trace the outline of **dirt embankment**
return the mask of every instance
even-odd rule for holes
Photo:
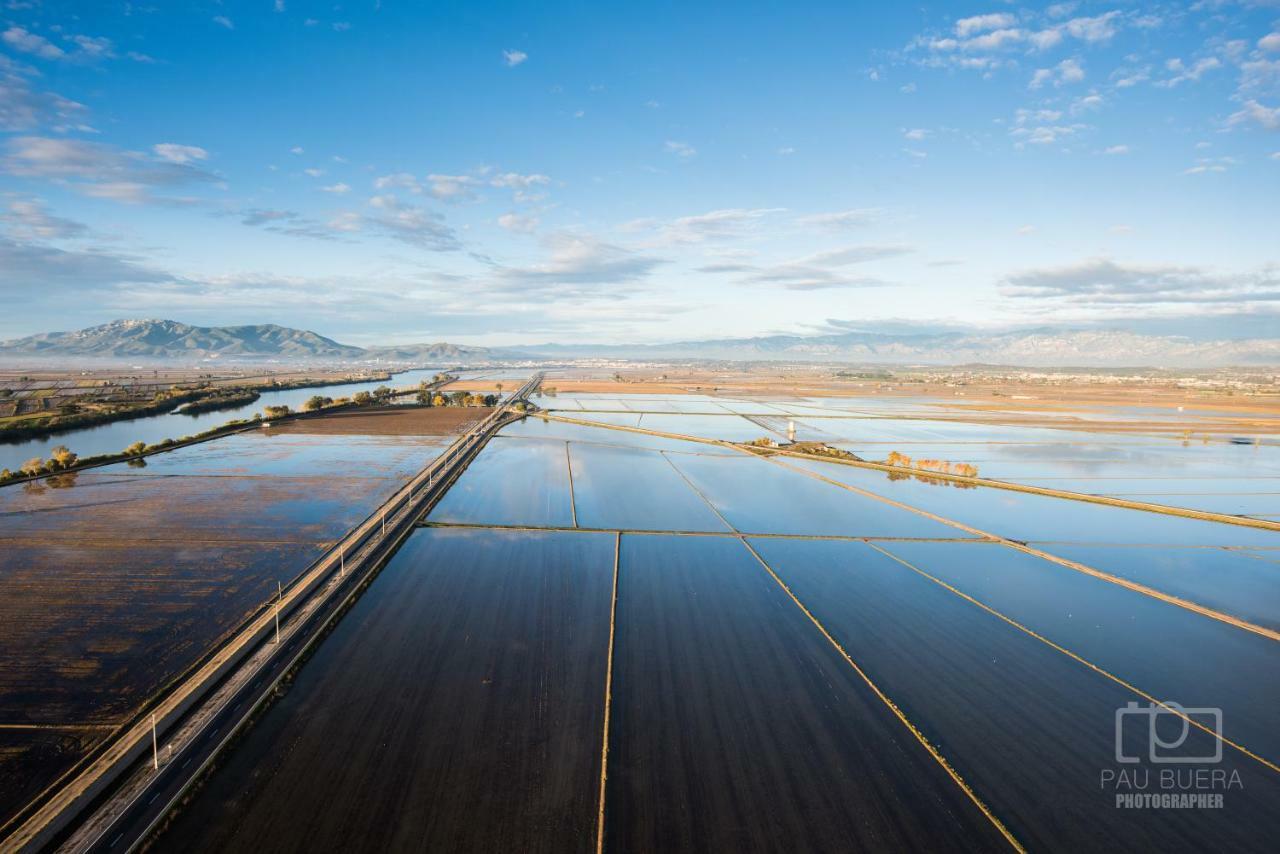
[[[373,435],[396,436],[429,435],[450,435],[464,432],[467,425],[482,420],[493,410],[489,407],[434,407],[428,408],[397,406],[351,410],[285,422],[269,428],[272,433],[335,435]]]

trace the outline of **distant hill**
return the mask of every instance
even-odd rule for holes
[[[982,363],[1037,367],[1099,367],[1134,366],[1192,367],[1280,365],[1280,339],[1198,341],[1175,336],[1147,335],[1119,330],[1066,330],[1049,328],[996,333],[949,332],[924,334],[855,332],[810,336],[783,335],[681,342],[661,345],[548,345],[521,347],[523,352],[548,358],[570,358],[592,356],[641,359],[674,358],[743,361],[833,362],[948,365]]]
[[[343,359],[359,358],[363,352],[361,348],[346,346],[312,332],[271,325],[223,327],[199,327],[169,320],[120,320],[76,331],[47,333],[0,343],[0,355],[105,357],[147,359],[163,359],[179,357],[238,356],[309,357]]]
[[[918,333],[854,331],[812,336],[785,335],[688,341],[666,344],[542,344],[507,350],[445,343],[397,345],[366,348],[342,344],[313,332],[272,325],[221,327],[199,327],[168,320],[121,320],[77,331],[48,333],[0,343],[0,357],[57,360],[96,358],[139,360],[202,359],[357,362],[378,361],[405,364],[441,364],[526,359],[602,358],[668,360],[824,362],[828,363],[953,365],[974,363],[1042,367],[1194,367],[1280,365],[1280,339],[1196,340],[1175,336],[1142,334],[1120,330],[1069,330],[1049,328],[993,333],[957,332]]]
[[[169,320],[119,320],[77,331],[46,333],[0,343],[0,357],[34,357],[52,359],[83,358],[107,358],[137,360],[153,360],[221,358],[244,360],[259,358],[286,360],[365,361],[376,359],[405,362],[430,362],[485,361],[493,358],[491,350],[443,343],[369,349],[342,344],[313,332],[270,324],[249,326],[200,327]]]
[[[402,362],[451,362],[484,361],[496,358],[516,358],[517,354],[507,354],[489,348],[442,343],[365,348],[363,358]]]

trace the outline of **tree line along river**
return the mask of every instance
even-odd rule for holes
[[[248,418],[270,406],[287,406],[297,411],[308,398],[320,394],[335,397],[352,396],[361,391],[370,391],[384,384],[399,389],[416,385],[423,380],[430,381],[441,368],[428,368],[399,372],[387,381],[346,383],[264,392],[254,402],[240,406],[189,415],[174,410],[160,414],[56,432],[39,437],[8,441],[0,440],[0,469],[16,470],[33,457],[48,458],[53,447],[65,445],[81,457],[118,452],[138,441],[154,444],[170,438],[175,439],[213,428],[232,420]]]

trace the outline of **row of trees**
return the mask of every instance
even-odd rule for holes
[[[223,425],[177,439],[170,438],[151,445],[140,440],[128,446],[121,452],[96,455],[82,458],[62,444],[51,449],[50,457],[46,460],[39,457],[30,458],[15,472],[8,469],[0,469],[0,485],[20,478],[64,473],[77,467],[122,461],[126,461],[131,465],[145,465],[143,454],[162,450],[220,434],[227,430],[253,424],[254,420],[232,420]]]
[[[952,474],[968,477],[976,477],[978,473],[978,468],[972,464],[964,463],[952,463],[944,460],[928,459],[915,459],[894,450],[886,457],[885,464],[906,468]]]
[[[51,449],[50,459],[45,460],[40,457],[34,457],[23,463],[19,470],[19,476],[30,476],[57,473],[71,468],[76,463],[78,456],[64,445],[58,445]],[[6,468],[0,475],[0,481],[11,479],[14,475]]]
[[[482,394],[457,391],[446,394],[437,391],[433,393],[425,388],[418,392],[416,399],[420,405],[438,407],[452,406],[457,407],[466,407],[495,406],[499,400],[499,396],[495,394]]]

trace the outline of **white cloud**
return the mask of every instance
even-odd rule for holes
[[[769,265],[759,265],[742,262],[717,262],[698,268],[698,272],[713,274],[736,274],[740,283],[754,285],[767,285],[795,291],[807,291],[846,288],[884,287],[892,284],[876,277],[851,275],[842,268],[900,256],[913,252],[913,247],[901,244],[864,244],[816,253],[800,258]]]
[[[189,204],[191,199],[155,195],[154,190],[217,181],[216,176],[199,168],[191,162],[176,162],[158,155],[124,150],[103,144],[71,139],[26,136],[8,139],[8,153],[3,162],[3,170],[13,175],[47,179],[66,184],[69,188],[86,195],[128,203]]]
[[[286,4],[285,0],[274,0],[274,11],[278,13],[283,13],[286,9]]]
[[[1257,40],[1257,45],[1260,49],[1271,52],[1280,52],[1280,32],[1273,32]]]
[[[400,172],[378,177],[374,181],[374,188],[379,189],[404,188],[416,194],[421,192],[422,188],[415,176],[409,173]]]
[[[0,237],[0,295],[10,300],[52,295],[61,300],[67,292],[90,291],[126,283],[153,283],[173,281],[173,277],[163,272],[146,267],[135,258],[99,250],[76,251]]]
[[[229,30],[234,30],[234,24],[231,19],[222,15],[212,17],[213,22]]]
[[[490,186],[512,190],[514,201],[523,203],[537,201],[545,196],[536,189],[550,184],[550,177],[537,173],[525,175],[511,172],[494,175],[489,182]]]
[[[1006,13],[993,13],[973,16],[957,20],[954,27],[955,34],[961,38],[967,38],[973,34],[1012,27],[1015,22],[1013,15]]]
[[[1116,26],[1120,15],[1120,11],[1111,11],[1098,16],[1074,18],[1061,26],[1070,35],[1085,42],[1094,43],[1110,40],[1116,34]]]
[[[1105,149],[1104,153],[1108,155],[1124,155],[1130,153],[1130,147],[1127,145],[1122,144],[1111,146]]]
[[[999,29],[975,37],[962,42],[959,46],[966,51],[983,52],[992,51],[1021,42],[1027,34],[1021,29]]]
[[[475,188],[481,183],[474,176],[466,175],[429,174],[426,179],[429,184],[429,192],[433,197],[445,201],[460,201],[473,198],[475,194]]]
[[[85,106],[55,93],[33,89],[27,79],[15,70],[6,65],[4,56],[0,54],[0,131],[25,131],[32,130],[48,122],[55,122],[60,127],[90,130],[84,123],[88,111]]]
[[[1280,282],[1274,269],[1265,268],[1254,273],[1222,274],[1191,266],[1147,265],[1118,262],[1102,257],[1067,265],[1027,270],[1009,276],[999,290],[1004,296],[1023,299],[1046,299],[1064,303],[1103,305],[1199,304],[1274,302],[1280,299]]]
[[[1079,59],[1068,59],[1058,64],[1057,69],[1060,82],[1065,83],[1069,83],[1078,82],[1084,79],[1085,73]]]
[[[73,35],[69,39],[80,48],[80,55],[85,58],[92,59],[115,58],[112,40],[105,37],[94,37],[83,35]]]
[[[301,155],[304,153],[304,149],[300,146],[296,146],[290,149],[290,153],[294,155]]]
[[[495,175],[489,182],[492,187],[522,190],[528,190],[536,186],[546,185],[550,183],[550,177],[537,173],[525,175],[509,172],[503,174]]]
[[[807,227],[817,227],[833,231],[842,231],[864,227],[873,224],[882,218],[884,212],[879,209],[871,208],[866,208],[807,215],[799,217],[796,221],[799,225]]]
[[[336,32],[345,32],[351,29],[351,23],[344,21],[332,23],[332,29]]]
[[[1243,109],[1231,115],[1228,120],[1229,125],[1238,125],[1244,123],[1253,122],[1268,130],[1280,130],[1280,107],[1268,107],[1255,100],[1251,99],[1245,102]]]
[[[321,187],[322,191],[329,193],[340,195],[348,193],[351,189],[351,187],[344,183],[340,182],[332,185]]]
[[[1042,68],[1035,71],[1029,84],[1030,89],[1039,89],[1045,84],[1051,82],[1055,87],[1082,81],[1085,77],[1084,69],[1079,59],[1073,58],[1062,61],[1052,68]]]
[[[667,140],[664,145],[664,149],[668,152],[682,158],[691,158],[697,154],[697,149],[685,142]]]
[[[528,58],[528,54],[520,50],[503,50],[503,56],[505,63],[508,67],[515,67],[525,62]]]
[[[510,211],[498,217],[498,223],[501,227],[510,231],[521,233],[534,233],[540,221],[537,217],[521,215]]]
[[[14,25],[5,31],[0,38],[10,48],[46,59],[62,59],[66,54],[62,49],[52,43],[42,36],[31,32],[20,26]]]
[[[0,221],[6,222],[13,233],[24,238],[57,239],[70,239],[85,236],[89,230],[84,224],[52,215],[42,201],[35,199],[17,199],[10,203],[7,213],[0,214]]]
[[[919,141],[924,139],[929,135],[929,131],[925,129],[916,128],[903,131],[904,138],[914,141]]]
[[[1174,58],[1166,61],[1166,69],[1174,75],[1164,80],[1157,81],[1155,85],[1166,88],[1171,88],[1188,81],[1194,82],[1199,80],[1205,72],[1222,67],[1222,63],[1217,57],[1207,57],[1199,60],[1190,66],[1186,66],[1180,58]]]
[[[367,218],[367,222],[398,241],[433,251],[452,251],[461,247],[453,229],[446,224],[442,215],[411,205],[407,205],[390,194],[371,197],[368,204],[379,212]]]
[[[169,143],[160,143],[152,147],[153,152],[163,160],[174,163],[183,164],[195,161],[202,161],[208,159],[208,152],[201,147]]]
[[[1015,139],[1015,147],[1022,148],[1027,144],[1038,145],[1051,145],[1073,136],[1086,129],[1086,125],[1079,123],[1064,125],[1056,124],[1062,116],[1061,111],[1044,109],[1038,110],[1018,109],[1015,114],[1015,123],[1009,134]]]
[[[571,232],[559,232],[544,238],[543,243],[550,251],[550,257],[545,262],[521,267],[499,267],[494,281],[487,286],[488,290],[499,293],[515,293],[531,301],[549,301],[571,299],[615,299],[619,294],[617,287],[600,287],[632,284],[641,281],[666,260],[642,254],[598,239],[593,236]]]
[[[762,220],[784,210],[776,208],[765,208],[751,209],[735,208],[715,210],[704,214],[680,217],[665,223],[647,223],[657,226],[663,242],[668,243],[688,244],[737,238],[751,233],[761,224]]]
[[[1237,161],[1230,157],[1218,157],[1216,158],[1199,158],[1196,165],[1183,171],[1183,175],[1193,175],[1226,172],[1229,166],[1234,165]]]
[[[1101,96],[1095,93],[1075,99],[1071,104],[1070,111],[1073,115],[1077,115],[1099,109],[1103,106],[1104,100]]]
[[[1031,33],[1028,38],[1034,48],[1039,51],[1045,51],[1059,44],[1063,39],[1062,30],[1057,28],[1051,28]]]
[[[796,150],[794,147],[788,146],[784,146],[777,149],[776,153],[780,156],[789,156],[795,154]]]
[[[1126,69],[1119,69],[1110,75],[1116,87],[1121,89],[1133,87],[1139,83],[1147,81],[1150,77],[1150,68],[1128,68]]]

